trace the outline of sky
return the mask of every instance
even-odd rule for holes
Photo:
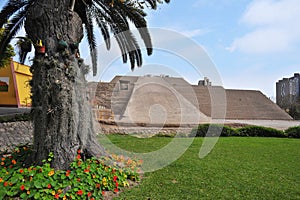
[[[228,89],[259,90],[267,96],[274,100],[276,81],[300,72],[300,26],[298,25],[300,17],[300,7],[299,0],[190,0],[186,1],[172,0],[170,4],[164,4],[154,11],[147,10],[148,14],[147,18],[148,24],[153,40],[154,54],[148,58],[143,50],[144,66],[132,73],[129,64],[122,64],[119,57],[119,52],[116,47],[108,53],[103,47],[103,42],[100,38],[98,45],[99,49],[98,75],[95,77],[87,76],[87,80],[100,81],[109,81],[116,75],[155,74],[164,74],[182,77],[192,84],[197,84],[198,80],[202,79],[206,76],[211,79],[213,85],[221,85]],[[89,56],[86,42],[81,42],[81,56],[89,63]],[[0,1],[0,8],[4,2]]]

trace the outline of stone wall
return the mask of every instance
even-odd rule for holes
[[[17,146],[21,144],[31,144],[33,139],[33,130],[32,123],[28,121],[22,121],[20,122],[10,122],[0,123],[0,152],[7,150],[10,150]]]

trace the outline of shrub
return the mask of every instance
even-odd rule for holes
[[[244,136],[261,137],[285,137],[285,136],[284,132],[273,128],[258,126],[247,126],[243,127],[236,130],[238,131],[240,136]]]
[[[22,163],[30,153],[31,148],[27,146],[22,146],[17,148],[10,154],[0,154],[0,199],[12,199],[16,198],[25,199],[102,199],[104,194],[108,191],[118,192],[121,187],[129,186],[128,179],[135,181],[139,180],[139,175],[136,171],[138,167],[141,163],[130,159],[125,159],[124,156],[111,155],[112,158],[106,158],[98,159],[94,158],[83,160],[80,155],[80,150],[78,150],[78,154],[76,158],[71,164],[69,170],[54,170],[50,165],[54,155],[50,152],[48,159],[43,161],[43,166],[36,166],[24,167]],[[122,163],[123,168],[114,167],[116,163]],[[106,165],[111,162],[114,163],[114,166]]]
[[[211,137],[222,136],[237,136],[238,134],[238,132],[234,129],[230,127],[217,124],[201,124],[191,130],[191,136],[199,137],[203,137],[207,136]]]
[[[4,116],[0,116],[0,123],[6,122],[10,122],[25,121],[30,121],[31,119],[31,114],[29,113],[25,113],[21,114],[11,115]]]
[[[300,138],[300,126],[294,126],[296,127],[291,127],[286,130],[285,129],[285,133],[287,137],[296,138]]]

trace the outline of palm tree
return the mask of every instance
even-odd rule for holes
[[[121,51],[124,64],[129,59],[132,68],[142,65],[142,55],[139,45],[130,29],[129,20],[139,29],[139,33],[147,48],[147,54],[152,55],[152,45],[145,18],[144,6],[154,9],[161,0],[8,0],[0,14],[0,26],[5,28],[4,34],[0,41],[0,55],[24,24],[29,39],[35,43],[35,56],[31,69],[33,76],[31,83],[32,91],[32,109],[34,128],[33,152],[29,161],[39,165],[47,157],[50,151],[54,153],[53,167],[57,169],[66,169],[75,158],[77,150],[81,149],[85,157],[104,155],[105,151],[96,141],[92,120],[92,113],[89,107],[85,76],[88,70],[82,59],[77,57],[78,46],[82,39],[84,29],[89,43],[94,75],[96,74],[97,55],[96,46],[96,39],[94,33],[94,25],[98,26],[106,43],[107,49],[110,49],[110,39],[111,35],[115,36]],[[42,46],[47,50],[41,50]],[[165,0],[168,4],[169,0]]]

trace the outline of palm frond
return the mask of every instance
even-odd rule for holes
[[[13,16],[13,17],[9,22],[9,23],[5,25],[5,28],[3,36],[1,39],[0,44],[0,54],[3,53],[3,52],[8,45],[12,39],[22,27],[23,26],[27,11],[28,4],[26,7]]]
[[[4,26],[4,23],[5,25],[11,16],[12,16],[19,10],[25,6],[28,5],[29,2],[27,1],[18,1],[12,0],[14,1],[8,1],[8,2],[2,9],[0,13],[0,28]]]
[[[100,20],[102,19],[96,18],[96,22],[101,31],[103,37],[106,44],[107,51],[108,50],[109,50],[111,46],[110,40],[110,36],[108,27],[107,22]]]
[[[153,51],[152,47],[152,43],[150,34],[147,28],[147,23],[144,17],[146,16],[146,14],[143,10],[130,6],[127,4],[121,4],[119,3],[115,5],[119,7],[117,8],[120,9],[123,15],[127,17],[129,20],[133,22],[135,26],[138,30],[142,38],[147,49],[147,54],[150,55],[151,55]]]
[[[96,40],[94,32],[94,28],[93,24],[92,17],[91,13],[87,7],[86,12],[86,21],[84,21],[86,34],[87,34],[88,43],[90,48],[90,53],[92,61],[93,75],[95,76],[97,73],[97,53],[96,44]]]

